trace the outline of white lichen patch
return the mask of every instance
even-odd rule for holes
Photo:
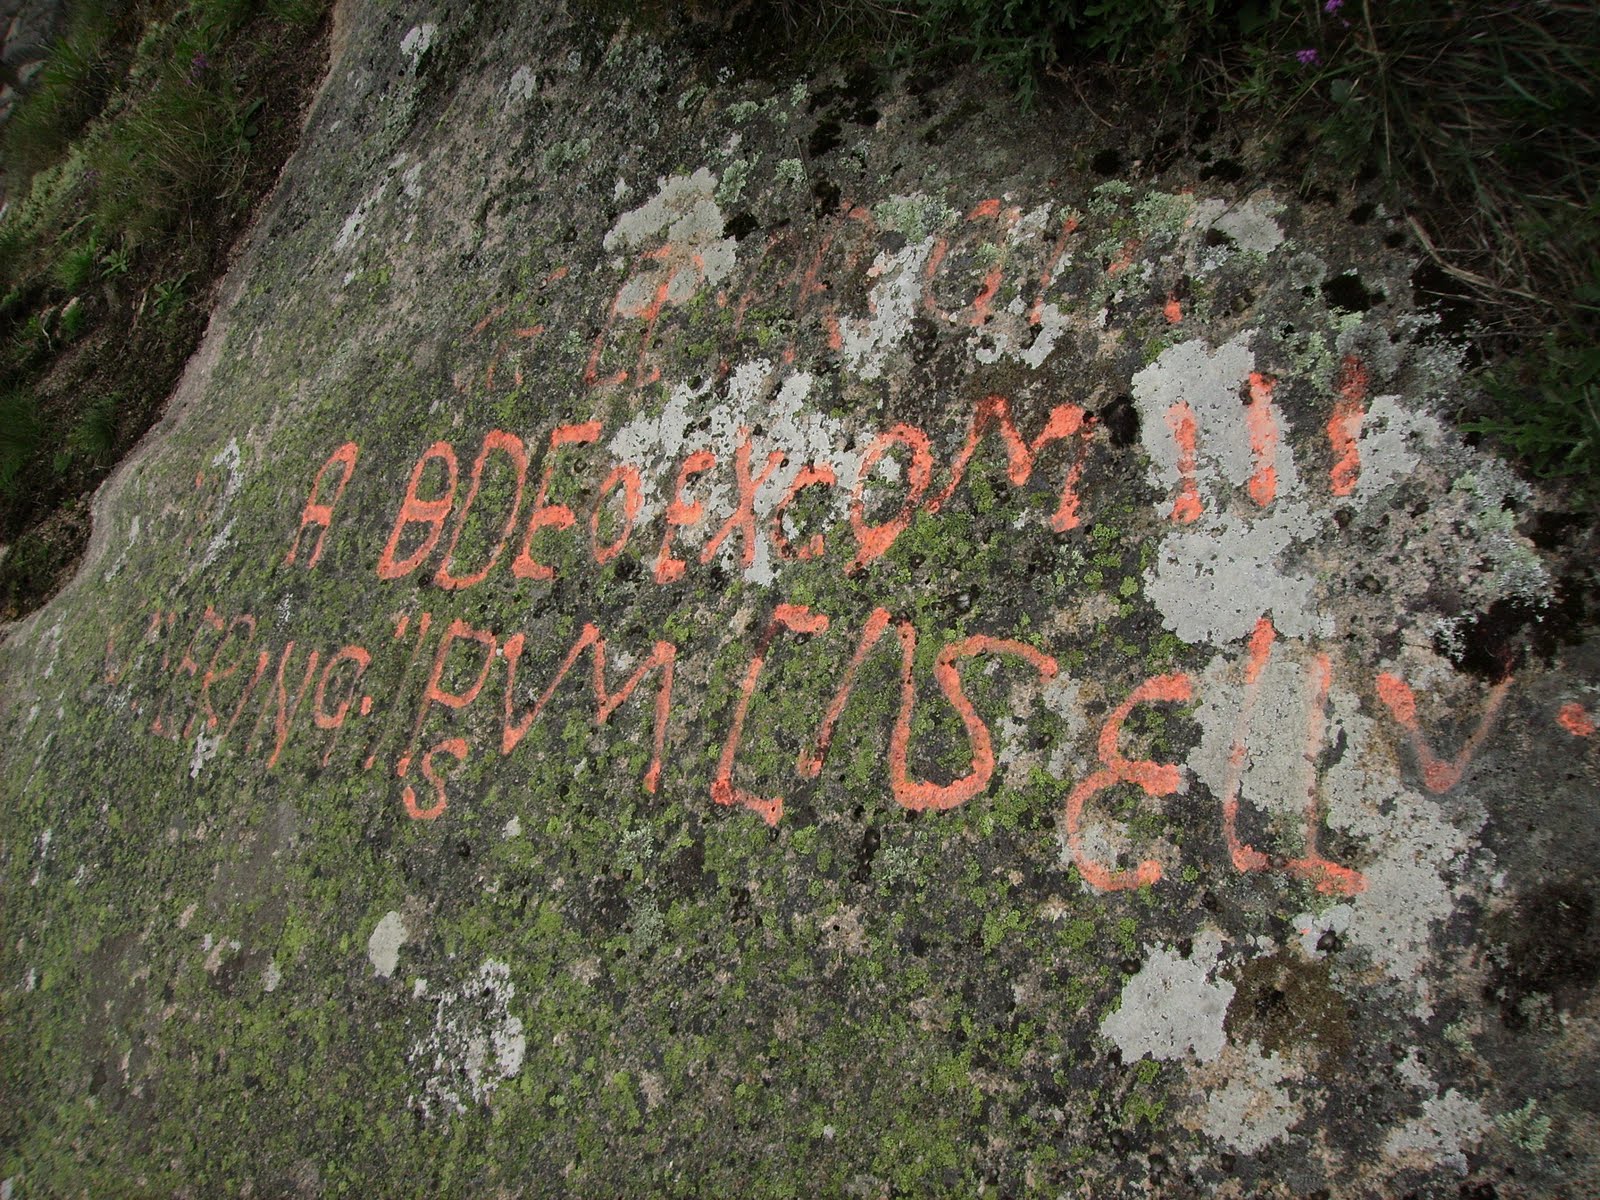
[[[422,58],[434,44],[438,33],[438,25],[431,23],[424,23],[413,27],[404,36],[400,44],[400,51],[407,60],[409,69],[414,71],[420,64]]]
[[[1348,915],[1323,918],[1340,922],[1349,941],[1365,949],[1373,961],[1400,987],[1414,991],[1411,1008],[1418,1017],[1428,1017],[1433,1007],[1432,989],[1423,968],[1432,960],[1428,945],[1434,928],[1454,911],[1457,890],[1444,880],[1474,848],[1470,834],[1448,821],[1438,803],[1399,784],[1374,739],[1372,722],[1358,713],[1358,698],[1335,687],[1331,695],[1334,722],[1342,729],[1347,744],[1343,758],[1329,769],[1321,785],[1329,824],[1357,837],[1369,856],[1360,865],[1367,887],[1348,902]]]
[[[1134,375],[1131,389],[1145,433],[1143,441],[1152,462],[1152,483],[1175,492],[1185,478],[1181,466],[1182,450],[1168,418],[1173,404],[1186,404],[1195,429],[1193,474],[1203,511],[1213,511],[1247,487],[1260,464],[1251,447],[1250,431],[1244,417],[1243,392],[1256,363],[1246,332],[1213,349],[1203,340],[1186,341],[1166,348],[1157,359]],[[1275,454],[1276,498],[1292,497],[1300,492],[1300,481],[1291,455]],[[1286,429],[1275,405],[1268,407],[1277,441],[1282,444]]]
[[[526,65],[521,65],[514,70],[508,83],[506,91],[507,104],[526,101],[532,98],[537,93],[537,78],[532,68]]]
[[[690,176],[676,176],[660,180],[656,194],[644,204],[621,214],[602,240],[607,252],[648,248],[660,251],[620,288],[613,303],[617,314],[636,317],[648,310],[660,294],[666,303],[684,305],[704,286],[716,287],[730,275],[736,262],[736,239],[724,235],[724,218],[716,198],[718,179],[704,166]]]
[[[1253,446],[1240,398],[1256,364],[1243,336],[1212,350],[1200,340],[1170,347],[1133,378],[1133,394],[1146,435],[1151,481],[1165,492],[1164,511],[1186,494],[1196,507],[1190,524],[1177,525],[1162,541],[1159,556],[1145,576],[1147,593],[1163,615],[1164,624],[1187,642],[1218,646],[1246,639],[1260,617],[1269,614],[1279,630],[1291,636],[1325,635],[1333,630],[1331,620],[1313,610],[1314,575],[1292,561],[1296,549],[1326,533],[1326,523],[1300,499],[1301,483],[1286,444],[1283,417],[1269,401],[1265,410],[1275,446],[1270,463]],[[1268,467],[1273,471],[1271,497],[1264,505],[1250,492],[1254,479]]]
[[[1236,987],[1225,979],[1212,979],[1223,945],[1220,935],[1209,929],[1193,939],[1193,950],[1187,958],[1175,949],[1161,946],[1152,949],[1139,970],[1124,984],[1118,1009],[1105,1017],[1100,1024],[1101,1033],[1117,1045],[1126,1063],[1148,1055],[1158,1060],[1179,1060],[1191,1055],[1202,1063],[1214,1060],[1222,1053],[1225,1043],[1224,1020]]]
[[[1423,1101],[1421,1113],[1390,1132],[1383,1145],[1383,1153],[1399,1165],[1428,1169],[1448,1168],[1464,1175],[1467,1169],[1466,1151],[1478,1142],[1491,1124],[1489,1116],[1478,1102],[1451,1088],[1442,1095]]]
[[[1304,737],[1294,734],[1306,728],[1316,684],[1306,664],[1294,658],[1305,649],[1292,644],[1279,644],[1262,670],[1249,703],[1248,729],[1239,726],[1247,701],[1247,690],[1238,680],[1240,666],[1219,656],[1207,669],[1203,683],[1197,690],[1201,700],[1194,716],[1202,731],[1202,741],[1186,762],[1214,796],[1226,799],[1232,782],[1244,806],[1270,813],[1290,838],[1300,835],[1309,788],[1315,783]],[[1230,762],[1236,742],[1243,744],[1247,752],[1236,767]]]
[[[1307,807],[1314,802],[1320,821],[1355,837],[1361,853],[1348,865],[1362,872],[1364,890],[1318,913],[1302,913],[1295,922],[1302,951],[1312,956],[1323,933],[1330,929],[1365,952],[1374,966],[1401,988],[1418,1017],[1432,1012],[1432,993],[1424,969],[1431,960],[1428,944],[1435,928],[1455,910],[1456,890],[1444,880],[1457,874],[1474,844],[1469,834],[1446,819],[1439,805],[1396,780],[1388,746],[1375,736],[1374,721],[1362,715],[1360,698],[1330,678],[1324,711],[1315,710],[1321,682],[1309,663],[1312,650],[1306,644],[1278,640],[1252,689],[1245,686],[1241,661],[1217,658],[1205,671],[1194,716],[1203,736],[1186,763],[1221,804],[1234,788],[1242,810],[1268,813],[1271,839],[1254,849],[1289,859],[1307,852]],[[1339,758],[1324,770],[1317,769],[1323,747],[1340,744]]]
[[[220,748],[222,740],[221,734],[208,732],[205,728],[201,728],[196,734],[189,765],[189,774],[191,778],[197,778],[206,765],[215,757]]]
[[[868,316],[844,319],[840,323],[842,357],[851,370],[863,380],[873,380],[882,376],[891,350],[908,335],[923,293],[924,269],[934,245],[934,238],[909,243],[896,252],[880,251],[866,275],[873,280],[868,297]]]
[[[108,582],[116,577],[126,565],[130,551],[137,545],[141,534],[142,520],[142,514],[135,513],[130,521],[127,538],[122,550],[116,560],[108,567],[103,576],[104,580]]]
[[[1358,441],[1361,469],[1356,481],[1354,494],[1363,500],[1381,493],[1415,469],[1423,452],[1438,445],[1443,433],[1438,421],[1429,414],[1411,412],[1401,407],[1397,396],[1383,395],[1374,398],[1360,420]]]
[[[334,252],[346,253],[355,249],[365,238],[369,224],[385,200],[394,177],[409,162],[410,156],[403,152],[389,161],[381,178],[376,183],[348,214],[334,243]],[[354,275],[346,275],[346,283]]]
[[[430,1030],[409,1049],[407,1059],[425,1073],[422,1095],[411,1101],[426,1116],[433,1115],[435,1104],[448,1112],[463,1113],[469,1104],[487,1104],[500,1083],[515,1076],[521,1069],[526,1051],[526,1038],[522,1020],[508,1011],[516,990],[511,981],[508,963],[487,958],[476,973],[457,989],[446,991],[433,998],[434,1014]]]
[[[400,913],[392,910],[385,914],[371,934],[368,943],[368,956],[377,975],[384,978],[392,977],[397,966],[400,948],[409,937],[409,932]]]
[[[1304,1079],[1304,1069],[1274,1051],[1266,1052],[1253,1040],[1242,1045],[1229,1044],[1215,1061],[1193,1070],[1189,1078],[1196,1091],[1195,1100],[1183,1123],[1225,1143],[1231,1150],[1252,1155],[1286,1136],[1305,1115],[1305,1106],[1285,1084]]]
[[[1249,198],[1237,204],[1215,199],[1202,200],[1194,208],[1191,223],[1196,233],[1202,234],[1213,229],[1227,236],[1240,250],[1267,256],[1284,243],[1285,237],[1275,218],[1282,210],[1281,204],[1266,195]]]
[[[237,438],[230,438],[227,444],[210,461],[210,466],[223,468],[226,472],[222,491],[212,516],[213,521],[220,520],[226,513],[243,484],[242,451]],[[199,565],[200,569],[210,567],[231,542],[235,519],[229,518],[212,538]]]
[[[1291,637],[1327,636],[1334,631],[1333,620],[1313,608],[1315,577],[1303,568],[1284,565],[1293,548],[1315,536],[1317,523],[1305,506],[1285,505],[1259,520],[1249,520],[1230,513],[1207,520],[1203,526],[1167,535],[1154,564],[1145,574],[1145,593],[1163,614],[1163,624],[1186,642],[1219,647],[1246,639],[1262,616],[1269,616],[1278,630]]]

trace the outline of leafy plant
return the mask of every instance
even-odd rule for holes
[[[131,266],[133,258],[133,249],[125,242],[106,250],[102,255],[99,262],[100,272],[107,279],[119,278],[127,274]]]
[[[5,156],[16,174],[26,177],[59,158],[69,143],[100,110],[111,93],[116,76],[109,38],[115,22],[114,6],[89,4],[75,16],[74,27],[52,48],[31,89],[7,121],[4,136]]]
[[[274,19],[292,27],[303,28],[312,26],[321,21],[331,8],[331,0],[268,0],[267,13]]]
[[[165,319],[177,313],[187,301],[186,284],[190,274],[186,273],[177,279],[156,284],[152,290],[152,305],[155,316],[160,319]]]

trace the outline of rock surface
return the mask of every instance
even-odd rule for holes
[[[1596,641],[1583,608],[1594,581],[1559,513],[1447,423],[1462,365],[1410,299],[1411,256],[1387,222],[1226,178],[1227,131],[1205,157],[1108,172],[1087,112],[1018,117],[973,79],[760,78],[539,3],[516,8],[348,4],[309,129],[162,427],[100,494],[93,551],[74,585],[4,641],[0,1175],[6,1195],[663,1194],[1529,1197],[1593,1192],[1597,1175]]]

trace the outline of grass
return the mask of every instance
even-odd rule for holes
[[[117,445],[118,401],[114,395],[97,395],[88,400],[68,438],[68,447],[73,451],[97,462],[105,461]]]
[[[222,270],[231,243],[298,137],[299,108],[319,77],[320,39],[332,0],[81,0],[70,6],[62,36],[0,132],[0,159],[8,176],[10,203],[0,225],[0,538],[13,548],[0,562],[0,621],[46,599],[87,533],[80,502],[152,421],[199,338],[205,314],[188,301]]]
[[[42,441],[43,426],[35,399],[28,391],[14,391],[0,396],[0,496],[9,497],[14,496],[27,467],[33,459]]]

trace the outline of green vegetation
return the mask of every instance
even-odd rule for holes
[[[0,133],[0,159],[9,198],[0,230],[0,542],[13,544],[0,566],[0,620],[37,605],[57,586],[88,533],[80,501],[148,428],[198,339],[206,315],[187,302],[219,273],[236,236],[297,137],[300,108],[320,75],[319,39],[329,0],[87,0],[69,6],[62,34]]]

